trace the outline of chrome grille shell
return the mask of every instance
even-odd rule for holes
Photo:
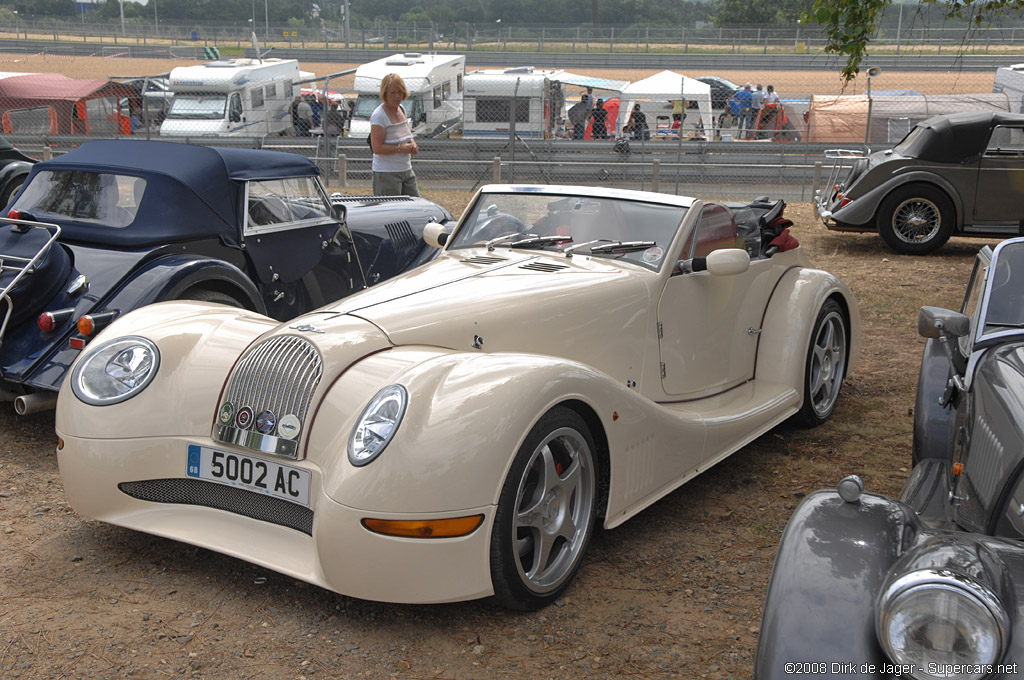
[[[258,344],[239,362],[229,379],[223,402],[230,402],[236,411],[247,406],[255,415],[269,410],[276,416],[278,424],[284,415],[295,415],[304,426],[311,399],[322,377],[323,361],[317,349],[305,339],[290,334],[273,337]],[[263,433],[256,431],[256,418],[252,417],[247,425],[241,425],[232,417],[230,424],[216,420],[213,436],[215,440],[267,453],[296,458],[298,453],[298,435],[291,439],[278,436],[277,423],[269,432]]]

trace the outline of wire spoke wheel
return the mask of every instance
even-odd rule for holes
[[[938,235],[942,222],[941,211],[935,203],[927,199],[918,197],[906,200],[899,204],[893,213],[892,220],[892,227],[894,235],[904,243],[912,244],[930,241]]]

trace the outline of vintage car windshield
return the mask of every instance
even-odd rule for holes
[[[919,156],[922,150],[927,143],[930,136],[928,127],[915,126],[894,148],[895,152],[903,156],[910,157],[915,157]]]
[[[39,220],[69,220],[112,228],[125,228],[133,222],[146,190],[146,180],[139,177],[73,170],[39,171],[25,187],[12,208],[24,213],[28,213]]]
[[[245,233],[259,233],[332,220],[332,210],[315,177],[294,177],[285,179],[250,181],[247,185],[247,216]]]
[[[979,338],[1007,332],[1018,333],[1024,331],[1024,242],[1007,242],[996,249],[990,271],[990,280],[983,312],[983,322],[979,331]]]
[[[202,119],[219,120],[225,117],[227,98],[225,94],[186,94],[176,93],[172,99],[166,117],[173,119]]]
[[[498,248],[518,248],[557,251],[584,245],[573,252],[627,261],[657,272],[665,261],[667,251],[687,211],[686,207],[595,196],[560,195],[515,192],[481,194],[476,202],[467,212],[466,218],[452,239],[449,249],[473,248],[502,237],[494,246]]]

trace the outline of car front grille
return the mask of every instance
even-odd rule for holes
[[[322,376],[322,360],[314,345],[297,336],[285,335],[274,337],[259,344],[240,362],[231,376],[214,432],[214,439],[263,452],[297,458],[298,438],[303,429],[312,396]],[[296,416],[300,425],[298,431],[281,437],[280,426],[285,416]],[[267,425],[269,418],[259,418],[268,413],[272,415],[273,424]],[[244,410],[248,418],[242,418]]]
[[[280,499],[216,483],[201,480],[172,478],[125,482],[118,485],[119,490],[136,499],[159,503],[194,505],[217,509],[296,530],[312,536],[314,514],[311,509]]]

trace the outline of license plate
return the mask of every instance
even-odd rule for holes
[[[271,496],[308,507],[310,502],[311,471],[267,459],[231,452],[225,452],[197,445],[188,445],[187,476],[213,482]]]

